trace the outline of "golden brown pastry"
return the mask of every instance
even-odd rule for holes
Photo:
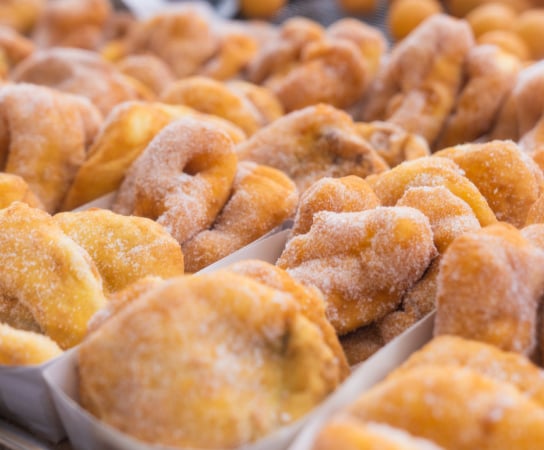
[[[421,136],[406,131],[400,127],[389,122],[375,121],[370,123],[360,122],[356,123],[357,131],[363,138],[367,140],[376,151],[386,162],[390,167],[394,167],[406,160],[410,160],[428,156],[431,154],[428,144]]]
[[[10,27],[4,26],[0,26],[0,48],[4,57],[5,57],[8,69],[10,69],[15,65],[30,55],[34,50],[34,43],[29,39],[18,33]]]
[[[441,14],[436,14],[429,18],[393,49],[388,60],[378,74],[376,81],[367,93],[368,102],[364,106],[362,113],[362,121],[385,120],[404,128],[407,132],[419,134],[425,138],[432,147],[442,128],[444,121],[453,108],[457,92],[462,82],[463,63],[473,43],[472,33],[467,23]]]
[[[246,81],[234,79],[236,80],[231,80],[226,83],[229,89],[233,92],[241,96],[251,103],[259,118],[259,122],[261,126],[266,125],[281,117],[284,113],[283,107],[277,98],[269,89]]]
[[[116,63],[118,70],[124,74],[133,78],[142,83],[156,95],[159,96],[164,89],[174,82],[175,78],[168,65],[156,56],[149,54],[142,54],[140,55],[129,55]]]
[[[241,248],[279,226],[287,219],[293,216],[298,202],[298,195],[295,184],[282,172],[276,169],[246,161],[238,163],[235,177],[233,181],[229,198],[209,229],[201,231],[193,237],[184,242],[182,247],[185,258],[187,272],[195,272]]]
[[[434,153],[438,156],[452,159],[461,169],[469,180],[473,182],[481,193],[486,199],[498,220],[505,221],[519,228],[525,224],[528,212],[543,191],[544,185],[544,177],[540,169],[514,142],[496,140],[480,144],[470,144],[453,147]]]
[[[46,336],[29,331],[18,330],[4,323],[0,323],[0,364],[11,366],[23,366],[41,364],[63,353],[55,342]]]
[[[365,140],[358,136],[356,129],[349,115],[329,105],[321,104],[299,110],[286,115],[260,130],[247,140],[237,145],[236,151],[240,159],[249,160],[274,167],[283,171],[295,181],[300,192],[304,192],[312,183],[323,177],[340,177],[348,175],[357,175],[363,178],[370,174],[383,172],[387,169],[387,165]]]
[[[495,30],[493,31],[489,31],[479,36],[476,41],[478,45],[494,45],[498,47],[503,51],[508,53],[516,57],[522,62],[526,62],[530,60],[529,49],[525,43],[517,34],[510,30]]]
[[[64,92],[81,95],[88,98],[99,108],[103,115],[107,115],[116,104],[130,100],[136,100],[142,98],[142,91],[136,83],[130,80],[109,63],[93,52],[85,50],[72,48],[53,48],[44,50],[36,51],[14,68],[11,74],[11,79],[15,82],[19,83],[23,82],[47,86]]]
[[[159,14],[145,21],[141,22],[131,30],[126,41],[126,54],[152,53],[165,61],[178,79],[196,74],[201,65],[216,53],[219,38],[212,32],[210,19],[195,8],[187,8],[182,10],[172,10],[167,13]]]
[[[485,2],[475,8],[466,15],[466,19],[469,23],[473,31],[475,37],[478,38],[482,35],[488,32],[498,30],[510,30],[516,19],[517,13],[513,7],[505,3],[495,2]]]
[[[455,367],[470,369],[495,380],[508,383],[514,386],[528,398],[543,406],[544,402],[544,384],[543,371],[535,365],[527,358],[516,353],[503,351],[494,346],[456,336],[444,335],[436,337],[414,354],[389,376],[393,377],[401,376],[414,368],[426,366]]]
[[[528,211],[526,221],[524,225],[530,225],[540,223],[544,223],[544,194],[541,194],[535,202],[531,206]]]
[[[224,271],[206,275],[177,277],[165,282],[125,307],[87,338],[78,352],[80,381],[79,388],[82,405],[97,418],[109,425],[149,444],[198,448],[234,448],[258,439],[306,414],[332,391],[340,381],[339,365],[316,325],[306,318],[291,295],[266,286],[247,277]]]
[[[55,47],[74,47],[92,50],[97,49],[103,40],[103,30],[112,11],[112,6],[109,0],[56,0],[51,2],[47,2],[33,32],[33,40],[42,48]]]
[[[436,307],[436,282],[439,270],[440,257],[436,257],[425,273],[404,295],[398,308],[370,325],[361,327],[341,337],[341,343],[349,362],[352,366],[366,360],[394,338],[422,319]]]
[[[416,209],[404,207],[378,207],[367,211],[342,213],[323,211],[314,215],[312,225],[308,233],[290,239],[276,265],[286,270],[294,278],[304,284],[317,287],[323,292],[327,305],[327,316],[339,334],[345,334],[381,318],[398,307],[405,291],[413,285],[423,274],[436,254],[429,220]]]
[[[226,121],[210,116],[201,115],[186,107],[169,105],[153,102],[126,102],[114,108],[106,118],[87,155],[86,160],[78,171],[63,204],[64,211],[72,209],[118,189],[122,182],[127,170],[140,155],[159,131],[172,121],[187,116],[197,116],[202,120],[210,121],[219,126],[236,142],[241,141],[244,137],[243,131]]]
[[[161,101],[168,104],[185,105],[203,113],[214,115],[226,119],[239,127],[249,136],[268,123],[258,111],[243,91],[231,89],[228,84],[209,78],[198,76],[180,79],[171,85],[161,94]],[[267,95],[274,101],[272,92]]]
[[[504,223],[499,223],[484,228],[479,231],[466,233],[454,240],[444,254],[441,261],[437,292],[437,312],[434,331],[435,335],[451,334],[492,344],[504,350],[531,355],[536,346],[536,331],[537,309],[540,298],[544,292],[543,273],[544,253],[525,239],[521,233],[511,225]]]
[[[0,107],[3,125],[0,129],[0,170],[21,176],[50,213],[58,210],[79,167],[83,163],[88,142],[94,135],[101,121],[101,116],[97,109],[84,98],[61,93],[48,88],[27,84],[9,84],[0,88]]]
[[[162,129],[130,167],[118,192],[113,207],[113,211],[126,215],[132,214],[150,218],[164,226],[181,245],[202,231],[209,228],[229,197],[231,185],[236,173],[237,160],[232,139],[218,126],[202,120],[186,117],[171,123]]]
[[[495,216],[484,197],[470,180],[464,176],[463,170],[453,161],[446,158],[433,156],[405,162],[388,171],[368,180],[381,202],[385,206],[393,206],[397,203],[407,190],[413,187],[423,187],[444,186],[454,194],[470,206],[482,226],[497,222]]]
[[[325,341],[330,348],[337,359],[341,372],[342,379],[348,376],[350,371],[347,361],[335,331],[326,316],[325,311],[325,303],[321,292],[317,289],[313,287],[304,285],[298,282],[282,269],[264,261],[256,260],[244,260],[228,266],[225,270],[249,277],[271,288],[290,294],[295,299],[306,318],[318,326],[322,334]]]
[[[56,342],[64,350],[79,343],[85,334],[88,321],[94,313],[104,305],[105,299],[102,290],[102,281],[96,267],[87,252],[64,234],[61,229],[48,214],[40,210],[29,207],[22,203],[16,202],[7,208],[0,210],[0,265],[3,269],[0,273],[0,290],[2,297],[15,299],[28,309],[43,332]]]
[[[87,211],[61,213],[54,216],[55,221],[67,235],[88,252],[96,265],[103,280],[105,294],[119,291],[140,278],[151,275],[167,278],[184,274],[184,258],[179,244],[166,231],[163,227],[151,220],[142,217],[126,216],[119,215],[105,209],[92,209]]]
[[[19,201],[25,203],[30,206],[35,208],[44,209],[43,205],[36,195],[31,191],[27,183],[20,176],[8,173],[0,172],[0,209],[8,206],[15,201]]]
[[[317,181],[308,188],[302,195],[298,204],[293,226],[291,230],[290,237],[307,233],[310,229],[313,223],[314,214],[320,211],[349,212],[361,211],[371,209],[380,206],[379,200],[369,185],[362,178],[353,175],[339,178],[332,178],[326,177]]]
[[[347,413],[359,420],[383,423],[406,430],[410,434],[428,439],[449,450],[493,449],[498,450],[515,449],[526,450],[540,448],[544,443],[544,430],[541,425],[544,420],[544,411],[540,405],[525,397],[520,391],[510,384],[495,380],[471,370],[462,368],[430,366],[415,368],[401,375],[389,378],[361,396],[349,409]]]
[[[337,415],[326,423],[315,439],[312,450],[333,450],[341,448],[347,450],[439,450],[443,448],[425,439],[415,437],[404,431],[382,423],[366,422],[360,421],[353,417],[346,415]]]
[[[400,41],[406,37],[418,27],[422,23],[430,17],[436,14],[442,13],[444,10],[442,3],[435,0],[400,0],[392,3],[387,11],[386,21],[388,30],[395,41]]]
[[[14,29],[19,32],[26,33],[30,31],[34,26],[41,14],[45,5],[45,0],[3,0],[0,4],[0,23]]]
[[[466,81],[457,98],[453,111],[446,121],[443,129],[436,145],[437,149],[473,141],[490,131],[499,113],[500,107],[514,86],[517,75],[521,68],[521,64],[517,57],[511,55],[494,46],[480,45],[474,47],[468,52],[465,64],[465,73]]]

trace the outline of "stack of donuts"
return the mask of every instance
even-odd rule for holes
[[[544,358],[544,133],[544,62],[540,61],[537,5],[528,0],[429,4],[433,0],[395,0],[388,10],[389,30],[380,30],[350,16],[326,26],[301,16],[276,25],[263,21],[222,19],[201,5],[184,4],[144,20],[114,9],[108,0],[17,0],[0,4],[0,364],[16,366],[41,364],[77,346],[81,405],[100,420],[148,444],[186,448],[235,448],[258,440],[314,411],[350,374],[350,367],[363,361],[435,309],[434,342],[410,363],[323,430],[315,448],[337,448],[395,435],[410,448],[494,448],[539,448],[544,417],[539,399],[521,388],[519,377],[535,382]],[[198,272],[282,226],[291,228],[275,265],[253,258],[207,274]],[[469,440],[458,442],[447,431],[455,411],[451,400],[473,405]],[[447,376],[455,370],[425,366],[449,351],[454,355],[459,394]],[[375,4],[341,1],[345,10],[369,12]],[[492,366],[502,366],[500,380],[482,369],[481,353]],[[401,12],[416,1],[427,4],[418,18]],[[424,417],[435,394],[439,418]],[[511,431],[518,428],[535,439],[532,447]],[[416,387],[418,396],[396,398],[407,385]],[[492,441],[479,440],[484,429],[496,432]],[[520,410],[496,404],[501,396]]]

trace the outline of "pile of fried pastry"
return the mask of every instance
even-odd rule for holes
[[[17,0],[0,5],[0,363],[14,366],[41,364],[78,345],[81,405],[102,421],[149,444],[195,448],[233,448],[256,441],[310,413],[349,376],[351,366],[360,363],[435,309],[435,342],[445,341],[444,335],[458,335],[455,352],[486,344],[500,361],[503,353],[535,365],[544,363],[544,113],[544,65],[532,52],[522,57],[506,45],[479,41],[475,15],[462,19],[440,12],[429,16],[403,38],[391,45],[383,32],[351,17],[326,26],[298,16],[276,26],[265,22],[223,20],[201,5],[182,5],[143,21],[114,9],[107,0]],[[322,435],[318,448],[337,448],[334,439],[359,439],[359,434],[389,434],[389,425],[434,442],[418,448],[496,448],[476,440],[450,446],[430,435],[356,408]],[[286,244],[276,264],[248,259],[207,274],[198,271],[286,224],[291,224]],[[404,379],[391,375],[391,387],[369,403],[387,405]],[[474,420],[489,427],[499,422],[493,411]],[[445,382],[437,372],[436,387],[420,386],[426,399]],[[413,398],[401,407],[411,410]]]

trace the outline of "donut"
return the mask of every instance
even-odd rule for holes
[[[4,125],[0,130],[0,169],[6,172],[21,176],[49,212],[54,212],[59,209],[77,170],[84,160],[88,142],[94,135],[101,121],[101,115],[92,104],[85,99],[55,91],[49,88],[27,84],[11,84],[0,87],[0,106]]]
[[[544,261],[544,253],[529,241],[512,225],[501,222],[474,232],[468,232],[456,238],[449,246],[442,257],[437,284],[437,310],[434,331],[435,335],[451,334],[492,344],[504,350],[531,355],[536,347],[537,307],[544,290],[542,284],[542,269]]]
[[[338,362],[324,340],[319,328],[302,314],[296,301],[289,295],[237,274],[219,271],[215,273],[172,278],[129,304],[90,335],[81,345],[78,352],[79,390],[82,406],[102,422],[148,444],[186,448],[234,448],[254,441],[306,414],[334,390],[340,380]]]
[[[37,365],[54,358],[63,352],[56,343],[46,336],[34,332],[15,329],[5,323],[0,323],[0,364],[11,366],[20,366]]]
[[[469,144],[457,146],[439,151],[433,155],[452,159],[463,171],[465,175],[478,189],[485,198],[498,220],[510,223],[517,227],[521,227],[525,224],[529,210],[543,191],[544,185],[544,176],[537,164],[518,147],[514,142],[493,140],[482,144]]]
[[[398,307],[405,291],[421,277],[436,254],[432,233],[428,219],[416,209],[405,207],[378,207],[367,211],[342,213],[323,211],[314,215],[312,227],[306,234],[296,236],[289,240],[276,264],[287,271],[292,277],[304,284],[317,287],[323,292],[327,306],[327,315],[338,334],[342,335],[381,318]]]
[[[79,343],[85,335],[87,323],[93,314],[105,304],[105,299],[102,289],[102,281],[96,267],[87,252],[65,235],[55,221],[45,212],[28,206],[17,201],[6,208],[0,210],[0,265],[3,269],[0,273],[0,296],[15,299],[28,309],[43,332],[57,343],[64,350]]]
[[[407,190],[413,187],[436,186],[444,186],[454,194],[469,205],[478,219],[480,225],[484,226],[497,222],[496,218],[485,198],[474,184],[466,177],[460,167],[453,161],[444,157],[432,156],[405,162],[383,173],[372,179],[367,180],[384,206],[393,206],[397,203]]]
[[[176,79],[168,65],[156,56],[149,54],[142,55],[129,55],[116,63],[116,67],[120,72],[137,80],[147,87],[154,94],[159,96],[164,89]]]
[[[287,219],[293,216],[298,200],[297,190],[293,182],[282,172],[276,169],[250,162],[246,161],[237,164],[237,171],[233,181],[230,196],[209,229],[201,231],[192,238],[183,243],[183,252],[185,256],[187,272],[195,272],[239,249],[279,226]]]
[[[0,209],[8,206],[15,201],[19,201],[25,203],[30,206],[35,208],[44,209],[43,205],[36,195],[30,190],[30,188],[23,178],[17,175],[8,173],[0,172]]]
[[[168,234],[164,228],[152,220],[143,217],[123,216],[104,209],[96,209],[77,212],[68,212],[56,214],[53,218],[66,235],[88,252],[102,277],[105,295],[121,290],[140,278],[153,275],[166,278],[184,274],[184,258],[178,242]]]
[[[245,137],[241,130],[225,121],[209,116],[200,115],[189,108],[181,106],[168,105],[156,102],[126,102],[114,108],[106,118],[89,151],[86,159],[79,169],[63,203],[62,210],[71,210],[118,189],[123,181],[125,174],[134,161],[138,158],[159,131],[172,121],[188,115],[197,116],[202,119],[213,123],[225,130],[235,142],[239,142]]]
[[[224,270],[236,273],[250,278],[269,287],[291,295],[299,305],[301,311],[307,319],[318,326],[322,334],[325,341],[337,359],[341,372],[342,380],[349,375],[350,371],[344,352],[341,347],[335,331],[326,316],[325,309],[325,303],[321,292],[317,289],[310,286],[306,286],[298,282],[293,278],[284,270],[269,263],[258,260],[244,260],[227,266]]]
[[[171,123],[162,129],[130,167],[118,192],[113,207],[113,211],[125,215],[137,215],[150,218],[165,226],[169,233],[181,244],[192,238],[201,231],[210,227],[229,197],[231,186],[235,176],[237,161],[233,143],[229,136],[219,127],[201,120],[186,117]]]
[[[259,130],[248,139],[237,145],[236,151],[240,160],[249,160],[282,170],[294,180],[300,192],[304,192],[312,183],[323,177],[340,177],[350,175],[357,175],[363,178],[371,174],[385,171],[389,167],[365,140],[358,136],[351,117],[347,114],[329,105],[320,104],[289,113]]]

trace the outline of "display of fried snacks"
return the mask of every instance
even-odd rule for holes
[[[521,68],[521,64],[517,57],[503,51],[495,46],[480,45],[472,48],[468,53],[464,71],[467,79],[458,96],[453,110],[446,122],[436,145],[437,150],[453,145],[474,141],[490,131],[498,115],[501,106],[515,84],[517,75]]]
[[[233,181],[230,196],[209,229],[202,231],[183,243],[182,247],[185,258],[187,272],[195,272],[247,245],[280,225],[294,214],[298,200],[298,195],[295,184],[282,172],[276,169],[246,161],[238,163],[236,174]]]
[[[244,276],[224,271],[205,275],[183,276],[166,281],[132,302],[107,321],[83,342],[78,352],[80,397],[83,407],[103,422],[149,444],[199,448],[233,448],[256,440],[306,414],[334,390],[340,380],[339,362],[326,343],[318,326],[306,318],[297,301],[288,293],[277,290]]]
[[[408,132],[400,127],[389,122],[378,121],[370,122],[356,122],[357,131],[363,138],[367,140],[376,151],[386,162],[390,167],[394,167],[406,160],[410,160],[428,156],[431,154],[428,144],[425,139],[416,134]]]
[[[138,87],[111,64],[100,57],[97,53],[80,49],[56,47],[37,51],[16,66],[10,74],[12,81],[19,83],[29,83],[47,86],[61,91],[86,97],[99,108],[103,115],[107,115],[115,105],[128,100],[137,100],[142,98],[142,92]]]
[[[80,343],[86,332],[87,323],[91,316],[103,306],[105,302],[100,275],[89,254],[64,234],[60,227],[47,213],[16,201],[7,208],[0,210],[0,267],[0,296],[18,301],[28,310],[43,332],[57,343],[63,350]]]
[[[257,132],[247,140],[237,145],[236,151],[240,159],[252,161],[282,170],[294,180],[300,192],[304,192],[312,183],[323,177],[340,177],[350,175],[357,175],[363,178],[371,174],[383,172],[387,169],[387,165],[365,140],[358,135],[353,122],[348,114],[329,105],[321,104],[287,114]]]
[[[384,206],[393,206],[397,203],[407,190],[413,187],[425,187],[444,186],[470,206],[482,227],[496,222],[496,218],[486,199],[472,182],[464,176],[464,172],[453,160],[443,157],[433,156],[405,162],[369,180],[371,186]]]
[[[56,343],[46,336],[34,332],[15,329],[5,323],[0,323],[0,365],[17,366],[23,366],[40,364],[54,358],[63,352]]]
[[[529,210],[539,197],[544,187],[544,177],[539,167],[514,143],[510,141],[498,141],[494,140],[483,144],[470,144],[454,147],[437,152],[435,155],[452,159],[464,172],[466,177],[475,184],[499,220],[509,222],[518,228],[525,224]]]
[[[246,260],[227,266],[225,269],[251,278],[267,286],[292,295],[299,305],[301,311],[306,317],[320,328],[324,339],[337,359],[341,370],[341,375],[343,379],[349,375],[350,371],[347,361],[335,331],[326,316],[325,309],[325,302],[321,293],[319,290],[310,286],[306,286],[298,282],[282,269],[267,262],[256,260]]]
[[[398,307],[406,290],[419,280],[436,255],[431,228],[428,219],[417,209],[405,207],[378,207],[367,211],[340,213],[324,211],[314,214],[312,227],[306,234],[298,235],[289,240],[276,264],[287,271],[292,277],[306,285],[315,286],[323,292],[327,306],[327,316],[340,336],[381,318]]]
[[[473,43],[473,36],[467,23],[442,14],[436,14],[426,20],[392,50],[387,61],[377,76],[377,81],[369,90],[367,96],[368,100],[362,109],[362,121],[385,120],[400,126],[409,132],[423,136],[432,147],[442,128],[445,120],[454,106],[457,93],[461,84],[463,75],[463,63]]]
[[[437,290],[437,313],[435,321],[435,335],[451,334],[492,344],[504,350],[513,351],[530,356],[536,349],[537,310],[540,299],[544,291],[542,269],[544,262],[544,253],[529,241],[515,228],[511,225],[502,222],[484,228],[480,231],[464,233],[452,242],[442,257]]]
[[[181,245],[202,231],[210,228],[229,197],[232,183],[236,174],[237,159],[232,140],[219,126],[204,121],[186,117],[172,123],[162,129],[130,167],[118,192],[113,207],[113,211],[127,215],[132,214],[150,218],[164,226]]]
[[[31,191],[29,186],[22,177],[10,173],[0,172],[0,209],[8,206],[15,201],[19,201],[25,203],[31,207],[43,209],[43,205],[36,195]]]
[[[88,252],[96,265],[104,283],[104,290],[106,294],[113,293],[122,289],[141,278],[153,275],[165,278],[169,278],[184,273],[184,258],[178,242],[168,234],[164,228],[152,220],[143,217],[123,216],[104,209],[93,209],[77,212],[67,212],[58,214],[53,217],[55,221],[67,235]]]
[[[83,98],[62,93],[49,88],[27,84],[8,84],[0,87],[0,108],[4,125],[0,132],[0,170],[21,176],[49,213],[58,210],[78,169],[85,157],[87,143],[94,135],[101,121],[101,115],[93,105]]]
[[[313,184],[301,195],[297,208],[292,229],[289,237],[307,233],[310,229],[313,223],[314,214],[320,211],[349,212],[361,211],[374,208],[380,206],[380,202],[372,189],[362,178],[352,175],[339,178],[324,177]]]

